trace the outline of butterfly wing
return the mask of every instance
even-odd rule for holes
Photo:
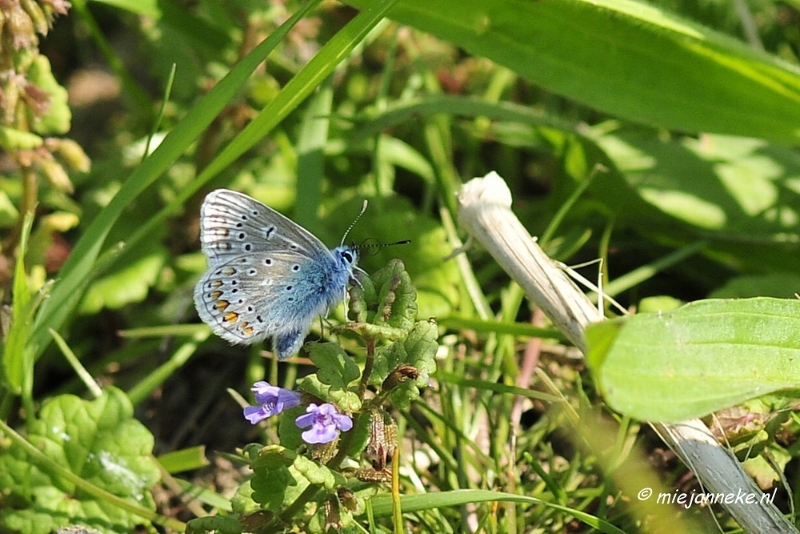
[[[201,318],[219,336],[234,344],[252,344],[273,335],[275,349],[280,359],[285,359],[297,352],[315,317],[325,312],[334,301],[340,300],[356,257],[352,251],[342,262],[342,253],[337,249],[335,254],[313,235],[292,221],[246,195],[228,190],[217,190],[208,195],[201,210],[201,234],[202,248],[209,260],[209,269],[197,284],[194,295],[196,307]]]
[[[219,189],[208,194],[201,207],[201,246],[212,267],[224,264],[237,257],[257,253],[266,253],[277,250],[290,250],[309,258],[324,254],[330,255],[329,249],[317,238],[305,229],[271,208],[242,193],[223,189]]]

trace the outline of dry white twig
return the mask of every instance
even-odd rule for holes
[[[469,232],[470,236],[480,242],[512,278],[521,285],[527,295],[582,352],[586,352],[584,332],[589,323],[603,320],[598,311],[555,262],[545,254],[511,210],[511,194],[503,179],[494,172],[483,178],[476,178],[464,185],[458,196],[460,224]],[[702,421],[694,419],[680,424],[652,424],[655,430],[665,442],[697,476],[708,492],[729,495],[760,495],[761,491],[746,473],[733,455],[716,441]],[[770,503],[749,504],[734,502],[721,504],[747,533],[798,533],[797,529]]]

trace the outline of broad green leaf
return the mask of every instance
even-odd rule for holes
[[[797,67],[753,49],[735,39],[640,2],[628,0],[579,1],[575,0],[500,0],[489,3],[479,0],[401,0],[391,14],[393,19],[449,41],[476,55],[487,57],[551,91],[629,120],[690,132],[711,132],[763,138],[790,144],[800,140],[800,72]],[[369,4],[368,0],[348,0],[358,8]]]
[[[586,336],[589,347],[588,361],[594,373],[601,392],[610,406],[621,413],[646,421],[675,422],[704,415],[768,393],[800,387],[800,301],[768,298],[755,299],[698,301],[672,311],[642,314],[592,325],[587,329]]]
[[[800,157],[790,149],[772,145],[762,140],[713,135],[706,135],[699,139],[688,137],[660,141],[650,134],[638,132],[620,132],[615,134],[596,136],[595,140],[624,176],[626,181],[646,202],[675,219],[702,230],[751,235],[755,233],[766,235],[797,230],[798,208],[784,198],[795,195],[800,188]],[[615,201],[609,190],[604,195],[609,203]]]
[[[61,469],[96,487],[146,510],[155,510],[155,503],[149,490],[159,479],[159,471],[151,457],[154,441],[152,434],[139,422],[133,418],[133,408],[124,393],[115,389],[107,389],[103,397],[88,402],[72,395],[63,395],[52,399],[44,405],[38,418],[29,420],[27,440]],[[104,532],[127,532],[145,521],[142,517],[88,493],[57,471],[46,470],[33,462],[22,447],[14,444],[0,455],[0,487],[5,488],[4,500],[18,504],[0,509],[0,521],[8,528],[30,534],[51,532],[56,527],[72,523],[92,525]]]
[[[102,308],[117,309],[131,303],[144,301],[151,286],[155,283],[168,255],[166,249],[158,247],[154,251],[120,267],[120,269],[94,282],[87,291],[80,308],[81,313],[91,314],[99,312]]]

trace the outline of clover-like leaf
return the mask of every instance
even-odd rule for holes
[[[146,509],[155,510],[154,500],[149,490],[159,479],[159,471],[151,456],[154,442],[153,436],[140,422],[133,418],[133,408],[127,396],[120,389],[109,388],[97,399],[88,402],[72,395],[63,395],[50,400],[42,408],[39,418],[31,420],[28,426],[27,439],[63,469],[104,490]],[[0,486],[5,489],[4,501],[16,503],[0,510],[0,526],[27,534],[50,533],[54,527],[71,524],[83,524],[104,532],[129,531],[146,520],[82,491],[69,479],[34,463],[20,446],[13,444],[0,455]]]

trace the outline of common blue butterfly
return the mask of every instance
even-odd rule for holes
[[[307,230],[267,206],[244,194],[220,188],[208,194],[203,203],[200,216],[202,250],[207,257],[209,268],[195,287],[194,298],[199,316],[217,335],[234,344],[252,344],[272,336],[274,350],[280,360],[285,360],[299,351],[314,319],[328,311],[342,301],[346,287],[356,268],[358,252],[355,247],[342,245],[331,250]]]

